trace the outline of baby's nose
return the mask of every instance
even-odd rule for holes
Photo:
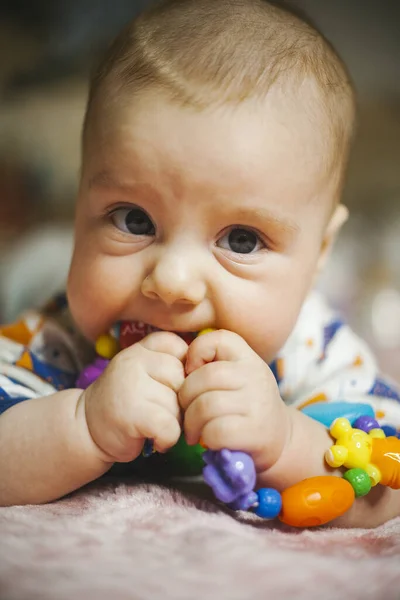
[[[144,296],[153,299],[158,299],[168,305],[179,304],[188,304],[197,305],[203,300],[206,294],[206,283],[201,273],[201,265],[193,259],[187,254],[182,252],[178,254],[172,253],[165,253],[157,262],[151,271],[143,281],[141,290]]]

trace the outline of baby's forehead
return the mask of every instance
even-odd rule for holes
[[[299,94],[291,90],[273,89],[266,99],[250,99],[238,105],[224,105],[202,109],[184,106],[153,89],[134,95],[125,94],[111,103],[100,96],[86,137],[91,141],[83,147],[87,155],[105,150],[109,154],[119,153],[145,159],[151,150],[157,149],[160,156],[164,150],[169,156],[172,148],[179,155],[179,145],[182,146],[183,160],[185,148],[197,145],[204,155],[212,155],[217,149],[224,157],[224,163],[234,162],[236,158],[235,151],[242,151],[244,164],[253,152],[264,152],[264,145],[268,146],[268,158],[275,156],[286,160],[296,160],[305,169],[316,168],[320,174],[327,169],[335,143],[323,103],[316,93],[314,85],[304,86]]]

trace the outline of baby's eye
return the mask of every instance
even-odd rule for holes
[[[111,218],[115,226],[120,230],[124,232],[139,236],[153,236],[155,233],[155,227],[149,216],[140,208],[119,208],[112,212]]]
[[[232,229],[218,240],[217,245],[222,248],[240,254],[248,254],[253,253],[265,247],[265,245],[254,230],[238,227],[237,227]]]

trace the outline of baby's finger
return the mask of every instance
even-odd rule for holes
[[[188,348],[188,344],[180,337],[174,333],[162,331],[151,333],[138,343],[145,348],[152,351],[171,355],[183,362],[185,360]]]
[[[188,444],[195,444],[199,442],[203,430],[209,422],[219,417],[228,416],[244,416],[248,413],[248,408],[243,402],[239,395],[235,394],[216,391],[214,391],[203,394],[190,405],[184,416],[184,431],[186,440]]]
[[[233,391],[241,388],[245,384],[243,371],[237,368],[236,363],[222,361],[205,364],[195,371],[186,377],[178,393],[179,404],[185,412],[191,404],[201,395],[213,391]]]
[[[155,354],[151,353],[147,358],[146,363],[146,370],[149,377],[174,391],[175,395],[181,387],[185,379],[185,373],[183,363],[174,356],[159,353]]]
[[[185,368],[187,375],[205,364],[214,361],[237,361],[249,356],[253,352],[246,342],[238,334],[225,330],[215,330],[199,336],[190,344],[187,355]]]
[[[230,415],[228,416],[221,416],[208,422],[203,429],[201,436],[202,442],[206,447],[212,450],[219,450],[225,448],[232,450],[240,450],[251,453],[259,450],[259,441],[255,440],[248,426],[248,418],[238,415]]]
[[[182,421],[182,413],[178,401],[176,393],[173,390],[159,382],[149,378],[149,382],[146,393],[148,399],[147,401],[160,407],[170,412],[172,416],[180,422]]]
[[[144,411],[138,411],[136,416],[135,427],[139,433],[139,437],[153,439],[155,449],[162,452],[170,448],[176,444],[181,434],[181,428],[179,423],[169,411],[152,402],[148,402]]]

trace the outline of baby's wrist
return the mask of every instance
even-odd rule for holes
[[[75,414],[79,429],[87,441],[88,452],[90,452],[102,462],[111,466],[115,461],[100,445],[97,440],[96,429],[93,424],[88,422],[87,399],[87,394],[90,393],[89,389],[82,391],[82,392],[78,400]]]
[[[263,486],[273,487],[281,491],[304,479],[320,475],[333,474],[333,470],[326,465],[324,458],[325,451],[332,445],[332,439],[328,431],[321,423],[308,417],[298,410],[291,407],[286,407],[288,423],[285,437],[281,452],[272,466],[258,473],[258,485]]]
[[[276,414],[273,420],[275,424],[271,427],[263,427],[263,446],[258,450],[250,451],[255,465],[257,475],[259,479],[263,477],[267,473],[280,461],[281,456],[286,453],[286,449],[291,445],[293,422],[292,416],[288,408],[280,398],[280,413]],[[279,422],[279,426],[275,425]]]

